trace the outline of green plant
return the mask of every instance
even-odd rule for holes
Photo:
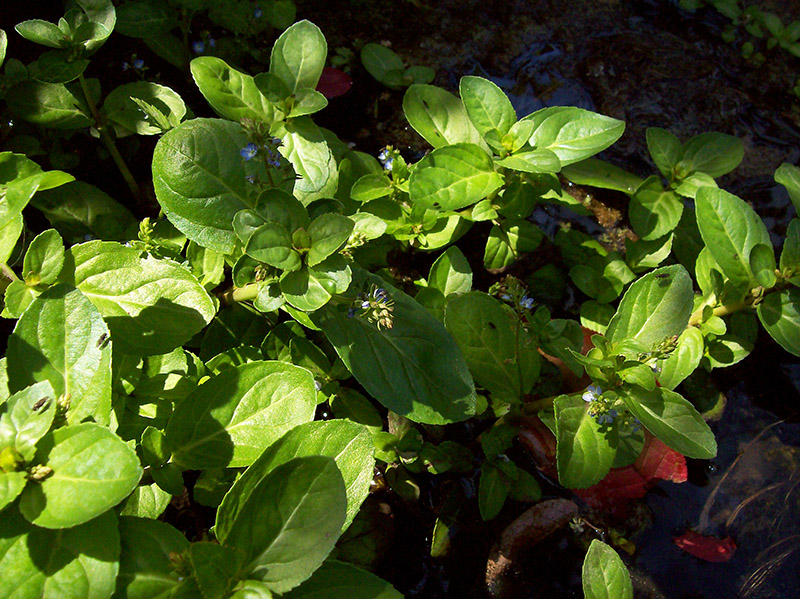
[[[558,479],[566,488],[587,488],[637,458],[645,444],[644,429],[686,457],[709,458],[716,454],[714,435],[696,407],[674,389],[695,371],[733,365],[752,350],[759,323],[785,350],[800,356],[800,226],[793,220],[778,261],[764,223],[744,201],[717,187],[715,179],[737,167],[744,151],[736,138],[709,132],[682,143],[666,130],[648,130],[648,147],[660,174],[643,180],[592,157],[620,139],[625,123],[579,108],[549,107],[520,119],[499,87],[480,77],[462,77],[459,94],[416,82],[403,95],[405,118],[434,149],[414,164],[389,146],[378,159],[351,148],[311,119],[328,102],[316,89],[328,48],[322,32],[307,20],[293,24],[274,43],[267,72],[250,75],[211,55],[190,61],[193,80],[219,118],[194,118],[177,93],[144,80],[112,91],[103,102],[70,58],[83,61],[114,29],[114,7],[108,2],[87,0],[65,23],[64,69],[77,69],[71,81],[42,81],[41,70],[7,62],[5,102],[17,116],[42,127],[123,129],[131,135],[160,135],[152,157],[152,183],[161,213],[136,221],[124,205],[61,170],[45,171],[22,153],[0,152],[0,259],[4,289],[4,317],[17,320],[0,367],[0,571],[0,595],[52,596],[65,586],[77,597],[312,597],[334,585],[356,598],[396,597],[396,590],[364,569],[333,559],[334,546],[360,512],[378,461],[388,484],[407,500],[419,496],[415,474],[481,470],[477,504],[484,519],[495,517],[507,499],[536,502],[541,496],[536,477],[505,455],[525,419],[536,415],[555,435]],[[634,238],[621,253],[568,227],[554,238],[575,287],[586,295],[578,320],[553,316],[516,277],[503,277],[489,290],[474,290],[471,262],[454,243],[477,223],[488,223],[482,267],[499,274],[543,243],[545,236],[528,217],[543,203],[558,203],[587,215],[589,210],[564,190],[559,177],[628,193]],[[216,509],[215,524],[192,542],[160,517],[173,497],[184,494],[186,471],[196,472],[193,500]],[[444,248],[424,279],[394,280],[385,259],[389,250],[430,252]],[[625,587],[613,550],[590,546],[584,577],[587,597],[601,596],[597,572]],[[456,443],[442,426],[475,418],[480,423],[481,437]],[[800,208],[800,169],[784,164],[775,174]],[[567,393],[543,353],[583,380],[579,390]],[[28,242],[24,232],[34,208],[52,225]],[[19,26],[30,37],[56,43],[52,27]],[[320,404],[335,418],[314,420]],[[447,524],[440,518],[435,537],[441,541]],[[0,34],[0,63],[8,40]],[[582,352],[587,328],[592,347]]]

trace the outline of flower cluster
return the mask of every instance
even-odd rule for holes
[[[378,155],[378,159],[381,163],[385,170],[391,170],[394,160],[393,154],[394,150],[391,146],[386,146]]]
[[[362,317],[366,317],[368,321],[377,324],[378,328],[382,328],[391,329],[393,325],[393,318],[394,302],[389,295],[386,290],[373,284],[369,292],[362,292],[356,297],[355,305],[348,310],[348,317],[352,318],[357,316]]]
[[[258,5],[257,4],[254,10],[254,17],[257,19],[262,17],[263,16],[263,12],[260,6]]]
[[[126,71],[132,68],[133,70],[138,71],[143,71],[145,68],[145,64],[143,60],[138,58],[134,58],[131,63],[125,62],[122,63],[122,70]]]
[[[257,156],[260,150],[266,151],[266,163],[275,168],[279,168],[281,165],[279,155],[276,148],[281,145],[282,141],[278,138],[271,138],[270,140],[265,142],[264,145],[260,146],[252,142],[248,143],[245,147],[240,150],[240,155],[247,161],[248,161]]]
[[[594,385],[590,385],[582,395],[582,399],[589,404],[589,414],[601,425],[612,425],[619,414],[617,410],[612,407],[613,403],[603,398],[603,390],[598,386]]]

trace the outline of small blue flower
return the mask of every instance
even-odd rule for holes
[[[201,41],[196,41],[192,43],[192,47],[193,51],[197,54],[201,54],[205,51],[205,46],[203,42]]]
[[[321,391],[322,387],[322,383],[320,381],[316,380],[315,379],[314,384],[316,391]]]
[[[390,158],[384,162],[384,166],[383,164],[385,170],[392,170],[393,160],[394,159]]]
[[[255,184],[255,175],[249,175],[244,177],[250,184]]]
[[[123,62],[122,65],[122,69],[123,71],[127,71],[130,67],[129,63],[127,62]]]
[[[595,401],[602,395],[602,389],[598,386],[590,385],[587,389],[582,395],[582,399],[587,403]]]
[[[254,11],[254,17],[257,18],[257,19],[262,17],[263,13],[262,8],[261,10],[260,6],[257,6]]]
[[[269,159],[267,160],[268,164],[275,168],[279,168],[281,166],[280,161],[276,158],[274,159]]]
[[[143,69],[144,67],[144,61],[141,59],[137,59],[135,60],[134,60],[132,65],[134,69],[139,70]]]
[[[520,306],[525,309],[530,310],[532,310],[534,306],[534,301],[533,299],[528,297],[529,296],[523,296],[523,297],[520,302]]]
[[[510,295],[506,293],[505,293],[501,295],[500,298],[505,301],[509,301],[512,299]]]
[[[388,153],[386,149],[383,149],[378,155],[378,159],[382,164],[386,161],[388,157]]]
[[[247,161],[255,157],[258,151],[258,147],[253,143],[248,143],[245,147],[240,150],[240,155]]]
[[[348,310],[347,315],[348,318],[352,318],[355,316],[356,312],[355,308],[352,308],[352,307]]]
[[[651,367],[654,374],[658,374],[661,373],[662,369],[662,368],[656,365],[654,365]]]
[[[209,47],[214,48],[216,47],[216,40],[213,38],[209,36],[208,39],[208,43]]]

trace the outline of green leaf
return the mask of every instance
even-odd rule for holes
[[[272,470],[252,490],[224,538],[223,545],[237,548],[245,553],[245,565],[242,570],[245,576],[265,583],[274,592],[285,593],[309,578],[325,559],[335,544],[344,522],[347,500],[344,482],[335,461],[330,457],[314,456],[294,458]],[[239,492],[235,483],[228,496],[235,496]]]
[[[180,69],[184,69],[190,58],[188,55],[188,50],[177,36],[169,32],[154,34],[149,34],[142,39],[145,45],[157,55],[167,62]]]
[[[702,237],[708,251],[734,285],[750,284],[756,282],[750,267],[750,254],[754,246],[760,243],[771,247],[771,241],[765,225],[752,208],[736,196],[718,188],[703,187],[697,192],[696,202],[697,222]]]
[[[703,335],[697,327],[689,326],[678,338],[676,349],[666,359],[658,360],[657,366],[661,370],[656,376],[661,387],[672,390],[694,371],[699,365],[705,349]]]
[[[200,245],[225,254],[233,253],[235,238],[232,223],[234,215],[241,210],[254,207],[255,202],[251,195],[251,185],[246,181],[247,176],[255,175],[264,178],[263,164],[258,161],[244,161],[239,152],[247,143],[247,139],[238,123],[214,119],[192,119],[167,132],[157,143],[153,157],[153,182],[157,199],[171,223],[190,239]]]
[[[680,395],[668,389],[660,388],[650,391],[639,388],[631,388],[621,396],[631,413],[642,422],[643,426],[667,445],[685,456],[700,459],[710,459],[716,456],[717,446],[713,433],[694,406]]]
[[[744,146],[741,140],[733,136],[715,132],[707,132],[693,137],[683,145],[678,168],[682,167],[689,172],[701,172],[713,178],[717,178],[735,169],[742,160],[744,153]]]
[[[642,239],[633,242],[629,239],[625,239],[625,244],[626,250],[625,254],[627,262],[633,271],[638,272],[658,267],[670,254],[672,246],[674,235],[670,233],[661,238],[657,238],[649,241]]]
[[[189,548],[189,543],[181,532],[165,522],[129,516],[119,517],[119,532],[121,540],[121,551],[119,559],[119,575],[117,581],[117,596],[133,599],[151,599],[159,596],[178,586],[181,575],[175,570],[171,555],[180,555]]]
[[[583,564],[582,573],[582,583],[585,599],[633,599],[633,589],[630,576],[626,567],[616,552],[611,547],[594,538],[591,543]]]
[[[6,57],[7,47],[7,35],[4,30],[0,29],[0,67],[4,62]]]
[[[795,207],[796,215],[800,215],[800,169],[796,166],[786,163],[782,163],[776,171],[774,177],[775,181],[785,187],[792,203]]]
[[[128,231],[134,230],[137,225],[136,221],[128,210],[101,190],[85,182],[73,181],[53,189],[37,193],[32,200],[32,205],[44,214],[50,223],[64,238],[67,243],[71,244],[83,241],[86,235],[106,240],[122,241],[130,238]]]
[[[391,181],[384,173],[377,174],[367,174],[359,178],[353,185],[350,192],[350,197],[354,200],[360,202],[366,202],[390,195],[392,191]]]
[[[501,269],[511,265],[519,258],[521,254],[534,251],[539,245],[544,236],[541,230],[529,221],[521,219],[504,219],[500,226],[493,225],[486,243],[484,254],[484,266],[488,269]]]
[[[274,44],[271,55],[269,72],[277,76],[288,86],[290,93],[295,93],[298,89],[308,88],[315,89],[323,69],[327,53],[327,46],[324,36],[317,26],[306,20],[301,20],[285,30]]]
[[[714,188],[718,187],[714,179],[705,173],[697,172],[689,175],[682,179],[678,185],[673,184],[674,191],[679,195],[693,199],[695,199],[698,190],[703,187],[710,187]]]
[[[490,157],[477,144],[461,143],[436,149],[419,162],[411,175],[409,183],[409,194],[412,202],[423,207],[441,210],[456,210],[473,204],[501,187],[503,180],[495,171]]]
[[[133,0],[116,7],[116,15],[117,19],[114,31],[130,37],[141,38],[165,33],[174,28],[177,24],[174,10],[168,5],[163,4],[155,0]]]
[[[682,146],[678,138],[668,130],[655,127],[651,127],[646,129],[646,139],[649,152],[657,168],[664,178],[671,179],[674,166],[680,160],[681,150]]]
[[[52,473],[37,484],[29,484],[20,497],[20,510],[31,523],[44,528],[69,528],[91,520],[117,504],[133,491],[142,475],[142,468],[134,451],[117,436],[106,428],[95,423],[83,423],[58,429],[42,438],[37,447],[36,461],[52,469]]]
[[[489,131],[496,131],[500,137],[508,133],[511,127],[517,120],[513,106],[504,92],[495,84],[484,78],[472,76],[466,76],[461,78],[459,85],[459,92],[467,114],[470,120],[479,132],[484,135]]]
[[[120,553],[120,537],[117,527],[117,518],[113,512],[109,511],[82,525],[64,530],[51,530],[30,525],[13,509],[7,509],[0,520],[0,571],[4,572],[0,580],[0,597],[27,599],[41,598],[78,599],[107,599],[114,591]]]
[[[296,92],[292,99],[291,109],[286,118],[295,118],[299,116],[309,115],[324,109],[328,104],[326,97],[315,89],[305,88]]]
[[[217,114],[222,117],[237,122],[245,118],[263,122],[269,125],[275,118],[275,109],[273,105],[257,86],[253,77],[232,68],[220,58],[209,56],[202,56],[192,60],[190,67],[193,78],[200,91]]]
[[[684,206],[683,201],[675,192],[664,189],[658,177],[652,176],[643,182],[636,190],[631,198],[629,208],[629,217],[634,231],[645,240],[652,240],[662,237],[675,229],[680,221]]]
[[[334,255],[312,268],[303,266],[300,270],[286,273],[281,280],[280,287],[285,297],[287,302],[299,310],[310,312],[317,310],[329,302],[333,295],[343,293],[348,289],[352,276],[350,268],[345,259],[340,255]]]
[[[474,415],[476,398],[473,383],[466,364],[455,342],[443,326],[425,309],[405,294],[389,285],[378,277],[356,268],[354,272],[355,288],[366,289],[371,284],[385,289],[395,304],[392,314],[393,328],[379,330],[377,326],[363,318],[347,318],[346,309],[341,311],[330,307],[312,315],[312,319],[324,332],[347,367],[370,394],[391,410],[416,422],[439,424],[464,420]]]
[[[111,345],[108,341],[109,330],[97,309],[81,292],[64,285],[57,285],[49,289],[33,301],[19,320],[8,342],[9,385],[12,390],[21,390],[38,381],[47,380],[53,386],[54,400],[63,395],[69,396],[68,423],[76,423],[89,419],[108,425],[111,409]]]
[[[619,191],[631,195],[644,183],[642,179],[611,164],[595,158],[589,158],[565,167],[560,172],[570,181],[579,185],[586,185]]]
[[[616,429],[598,424],[588,413],[588,404],[579,396],[563,395],[555,399],[554,404],[556,420],[557,462],[559,482],[564,486],[570,488],[587,488],[600,481],[608,474],[616,456],[617,434]]]
[[[751,250],[749,260],[749,267],[756,281],[764,288],[771,288],[776,284],[777,278],[775,273],[776,267],[776,262],[773,246],[758,242]]]
[[[52,83],[67,83],[76,79],[85,71],[88,66],[90,61],[85,59],[72,59],[67,51],[63,50],[53,50],[42,53],[39,57],[36,62],[29,66],[29,71],[34,79],[41,81]]]
[[[11,111],[25,120],[35,124],[58,129],[78,129],[90,126],[94,123],[89,115],[89,111],[85,106],[83,100],[79,98],[62,83],[49,83],[32,80],[27,80],[16,84],[7,91],[5,98]]]
[[[534,120],[537,125],[529,142],[536,149],[546,149],[554,152],[564,166],[583,160],[609,147],[621,137],[626,124],[619,120],[578,108],[553,107],[540,110],[525,118]]]
[[[668,337],[681,334],[685,329],[692,311],[693,299],[692,281],[686,270],[681,265],[673,265],[654,270],[633,283],[624,294],[616,313],[609,324],[606,334],[609,341],[616,343],[631,339],[635,339],[649,348]]]
[[[800,273],[800,219],[795,218],[789,224],[787,229],[786,238],[780,255],[779,266],[781,270],[788,270],[792,272],[792,276],[795,277]]]
[[[464,254],[457,247],[452,246],[440,255],[432,265],[428,279],[428,286],[438,290],[446,297],[451,294],[468,293],[472,288],[472,271]]]
[[[514,170],[535,174],[540,173],[558,173],[561,169],[561,163],[558,157],[552,150],[541,149],[515,153],[505,158],[494,161],[497,165]]]
[[[9,471],[11,472],[0,471],[0,512],[13,502],[23,490],[28,481],[28,473],[25,471]]]
[[[334,213],[325,213],[313,220],[309,226],[308,231],[312,244],[307,256],[307,265],[315,266],[336,252],[348,239],[353,229],[354,223],[350,218]]]
[[[446,328],[454,338],[468,365],[476,383],[498,398],[511,403],[520,401],[523,395],[529,392],[539,373],[540,359],[533,339],[519,330],[522,326],[515,314],[507,312],[499,301],[482,292],[469,292],[450,299],[447,304],[444,321]]]
[[[55,24],[39,19],[23,21],[15,26],[16,32],[29,41],[52,48],[61,48],[69,46],[70,42],[66,35]]]
[[[487,460],[481,467],[481,473],[479,481],[478,498],[479,509],[481,517],[484,521],[490,520],[497,516],[505,503],[510,490],[508,482],[502,472],[493,464]]]
[[[30,244],[24,258],[22,275],[27,285],[36,285],[40,284],[47,285],[52,284],[57,278],[64,264],[64,251],[63,240],[56,230],[48,229],[35,237]]]
[[[76,286],[99,310],[111,330],[115,348],[122,352],[143,355],[166,353],[183,344],[208,324],[216,313],[216,304],[188,269],[169,260],[141,254],[137,249],[112,242],[93,241],[71,247],[60,279]]]
[[[787,351],[800,357],[800,290],[792,288],[768,294],[758,306],[757,312],[760,321],[770,335]]]
[[[413,129],[418,133],[434,148],[439,148],[450,144],[467,143],[478,143],[481,137],[478,131],[468,118],[463,105],[459,98],[443,89],[434,86],[421,84],[414,84],[407,89],[403,101],[403,110],[406,118]]]
[[[371,435],[364,426],[345,420],[331,420],[310,422],[296,426],[267,448],[236,482],[232,490],[224,499],[217,512],[215,528],[216,535],[224,544],[233,525],[251,500],[255,499],[252,495],[266,477],[279,466],[297,457],[326,456],[335,460],[343,478],[347,495],[347,509],[342,531],[349,526],[368,494],[375,461],[373,457],[374,447]]]
[[[168,87],[145,81],[123,84],[111,91],[106,98],[103,105],[103,110],[110,120],[131,132],[141,135],[160,135],[166,130],[177,126],[186,115],[187,111],[186,105],[178,94]],[[143,101],[149,106],[157,110],[165,119],[165,123],[154,123],[150,117],[144,112],[137,100]]]
[[[122,503],[119,512],[119,516],[132,516],[151,519],[155,520],[164,512],[172,499],[172,495],[162,489],[156,484],[152,484],[144,486],[137,486],[131,495]]]
[[[216,467],[239,467],[251,465],[264,449],[293,427],[313,418],[316,401],[313,376],[307,370],[281,362],[252,362],[224,370],[189,394],[175,409],[165,431],[172,453],[172,460],[186,469],[202,469]]]
[[[349,563],[329,559],[324,562],[307,581],[283,596],[286,599],[402,599],[403,595],[394,589],[391,584],[379,578],[370,572]]]
[[[191,544],[188,552],[192,567],[193,575],[205,599],[223,599],[228,596],[231,588],[238,578],[237,574],[241,565],[242,555],[236,549],[205,541],[199,541]]]
[[[35,456],[37,442],[47,433],[53,422],[56,411],[56,396],[51,385],[46,381],[42,381],[11,395],[0,407],[0,448],[10,447],[17,451],[26,462],[31,462]]]
[[[279,149],[280,153],[289,161],[299,177],[294,186],[293,194],[307,206],[312,200],[334,196],[338,182],[338,171],[335,159],[326,142],[322,132],[309,117],[298,117],[282,124],[280,128],[274,130],[273,133],[282,139],[283,144]]]
[[[399,56],[389,48],[379,44],[373,43],[367,43],[361,48],[360,58],[364,67],[370,75],[383,84],[392,89],[400,89],[403,85],[403,74],[405,70],[405,65]]]
[[[248,255],[259,261],[283,270],[297,270],[301,265],[301,258],[297,251],[293,249],[291,235],[283,226],[268,222],[258,227],[247,239],[244,252]],[[235,226],[239,225],[236,220]],[[239,212],[237,217],[243,213]]]

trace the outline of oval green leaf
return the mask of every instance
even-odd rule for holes
[[[135,452],[121,439],[105,427],[92,423],[83,423],[57,429],[43,438],[38,444],[36,460],[52,469],[52,473],[39,483],[29,484],[23,492],[20,501],[20,510],[31,523],[44,528],[68,528],[87,522],[113,507],[133,491],[141,477],[143,472]]]
[[[467,142],[477,144],[480,140],[480,134],[468,118],[463,105],[459,98],[443,89],[431,85],[415,84],[408,88],[403,98],[403,109],[405,116],[412,128],[424,138],[433,148],[439,148],[447,145]]]
[[[608,473],[614,462],[618,440],[616,428],[601,425],[589,415],[587,403],[578,395],[562,395],[554,400],[557,445],[556,452],[559,483],[568,488],[587,488],[603,479]]]
[[[347,367],[371,395],[391,410],[414,421],[433,424],[442,424],[464,420],[474,415],[476,404],[474,385],[467,366],[454,340],[442,325],[425,309],[407,295],[389,285],[382,279],[359,269],[353,272],[356,288],[367,289],[371,284],[385,289],[395,304],[392,314],[393,326],[389,329],[381,329],[364,318],[347,318],[347,309],[327,308],[312,315],[313,322],[322,329]]]
[[[664,388],[658,388],[648,392],[641,388],[630,387],[627,394],[620,395],[631,413],[640,420],[645,428],[667,445],[685,456],[700,459],[710,459],[716,456],[717,445],[712,431],[691,403],[677,393]]]
[[[79,290],[63,285],[58,285],[50,288],[33,301],[19,320],[8,342],[9,388],[17,391],[42,380],[49,381],[54,391],[53,401],[63,394],[69,396],[68,423],[78,423],[88,419],[107,426],[111,412],[111,362],[112,348],[109,339],[110,332],[99,311]]]
[[[497,85],[486,79],[474,76],[466,76],[461,78],[459,85],[459,91],[463,105],[470,120],[479,132],[483,135],[492,130],[497,131],[500,137],[508,133],[511,127],[517,120],[515,111],[510,101],[506,95]]]
[[[476,144],[460,143],[436,149],[419,162],[411,175],[409,183],[409,194],[412,202],[423,207],[441,210],[456,210],[474,204],[502,186],[503,179],[495,170],[490,156]]]
[[[247,162],[238,154],[247,143],[247,139],[238,123],[215,119],[192,119],[167,132],[157,143],[153,157],[153,182],[157,199],[171,223],[198,245],[226,254],[232,253],[236,239],[232,224],[234,215],[241,210],[254,207],[253,189],[245,177],[254,175],[264,180],[264,168],[260,161],[252,160]]]
[[[113,242],[93,241],[71,247],[60,279],[76,286],[99,310],[110,328],[116,349],[126,353],[145,355],[166,353],[185,343],[212,320],[216,312],[215,303],[193,274],[186,268],[174,262],[147,254],[143,256],[139,250]]]
[[[33,526],[24,520],[14,508],[5,511],[0,519],[0,570],[3,574],[0,578],[0,596],[17,599],[57,598],[62,599],[107,599],[114,593],[120,553],[120,537],[117,527],[117,516],[110,510],[85,524],[64,530],[51,530]]]
[[[186,469],[203,469],[215,467],[240,467],[250,465],[271,444],[293,427],[313,419],[316,401],[313,375],[305,369],[282,362],[250,362],[226,369],[190,393],[175,409],[165,429],[168,442],[173,451],[172,460]]]
[[[255,84],[254,78],[231,67],[221,59],[213,56],[204,56],[193,59],[190,65],[192,76],[200,91],[217,114],[224,118],[238,122],[246,118],[271,124],[275,116],[274,106]]]
[[[800,290],[792,288],[768,294],[759,305],[757,310],[759,319],[769,334],[774,339],[787,351],[800,357]]]
[[[327,44],[324,36],[318,27],[307,20],[303,20],[294,24],[283,32],[274,45],[271,54],[269,72],[280,78],[287,86],[291,94],[302,88],[315,88],[322,72],[327,54]]]
[[[617,553],[611,547],[596,539],[591,542],[583,564],[582,573],[582,583],[585,599],[633,599],[633,589],[631,579],[627,569]]]
[[[344,482],[334,459],[321,456],[295,458],[277,467],[263,478],[251,492],[226,535],[224,545],[242,550],[245,556],[244,576],[263,582],[273,591],[283,593],[297,586],[311,576],[329,554],[338,538],[345,519],[347,500]],[[237,493],[235,484],[229,493]]]
[[[216,518],[215,533],[218,539],[224,543],[232,526],[248,503],[252,494],[266,476],[279,466],[297,457],[322,456],[333,458],[343,477],[347,495],[346,517],[342,530],[349,526],[368,494],[374,465],[372,436],[364,426],[347,420],[312,421],[295,427],[266,449],[236,482],[219,507]]]
[[[349,563],[332,560],[326,560],[319,569],[315,571],[311,578],[306,581],[300,586],[283,596],[286,599],[403,599],[403,595],[394,589],[391,584],[368,571]]]
[[[610,341],[617,343],[633,338],[646,346],[650,347],[673,335],[680,335],[685,329],[692,311],[693,299],[692,281],[685,268],[679,265],[674,265],[660,268],[649,273],[632,284],[625,293],[615,314],[609,324],[606,335]]]

